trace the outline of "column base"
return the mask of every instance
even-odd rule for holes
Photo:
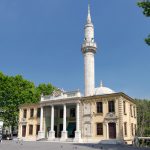
[[[49,135],[48,140],[54,140],[55,138],[55,131],[49,131]]]
[[[38,139],[37,137],[38,140],[43,139],[45,138],[45,134],[44,131],[39,131],[38,134]]]
[[[81,131],[75,131],[75,135],[74,142],[82,142],[81,135]]]
[[[61,139],[59,140],[64,141],[68,138],[68,132],[66,131],[62,131],[61,134]]]

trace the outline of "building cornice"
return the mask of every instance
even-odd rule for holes
[[[93,100],[97,100],[101,98],[101,99],[106,98],[113,98],[121,96],[134,103],[136,103],[136,101],[135,100],[124,93],[123,92],[119,92],[117,93],[108,94],[102,95],[95,95],[86,97],[82,97],[81,100],[82,101]]]
[[[78,98],[73,98],[67,99],[69,98],[65,99],[54,100],[48,101],[44,101],[39,103],[40,106],[45,106],[58,105],[69,104],[73,104],[80,103],[81,99],[80,97],[76,97]]]
[[[39,103],[31,103],[27,104],[23,104],[19,106],[19,110],[21,108],[27,107],[31,107],[29,108],[34,107],[38,107],[39,105]]]
[[[87,103],[87,101],[90,102],[98,100],[102,99],[101,100],[108,98],[115,99],[117,98],[115,97],[119,97],[121,96],[134,103],[135,105],[136,101],[135,100],[124,93],[122,92],[118,92],[120,93],[116,93],[101,95],[97,95],[84,97],[80,97],[63,99],[56,100],[44,101],[34,104],[24,104],[19,107],[20,108],[28,107],[32,108],[30,107],[46,106],[55,105],[70,104],[75,104],[81,102],[82,102],[82,103],[86,101]]]

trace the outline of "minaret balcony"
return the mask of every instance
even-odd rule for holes
[[[96,53],[97,46],[95,42],[86,42],[82,44],[82,51],[83,53],[90,52]]]

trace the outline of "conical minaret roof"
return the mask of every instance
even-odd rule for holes
[[[87,22],[88,24],[92,23],[91,19],[90,8],[90,4],[88,4],[88,11]]]

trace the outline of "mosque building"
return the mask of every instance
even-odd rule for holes
[[[111,141],[118,142],[123,141],[129,144],[133,142],[134,137],[136,133],[137,123],[137,118],[136,105],[134,100],[123,92],[116,92],[110,88],[104,87],[102,81],[99,87],[95,88],[95,84],[94,55],[96,54],[97,46],[94,37],[94,26],[91,19],[90,6],[88,6],[88,14],[86,24],[84,28],[85,32],[85,36],[84,41],[82,45],[82,52],[84,59],[84,80],[85,88],[83,96],[79,90],[66,92],[67,91],[54,91],[52,95],[46,96],[42,95],[39,103],[37,104],[24,105],[20,106],[19,115],[19,130],[18,137],[24,140],[41,140],[71,142],[104,142]]]

